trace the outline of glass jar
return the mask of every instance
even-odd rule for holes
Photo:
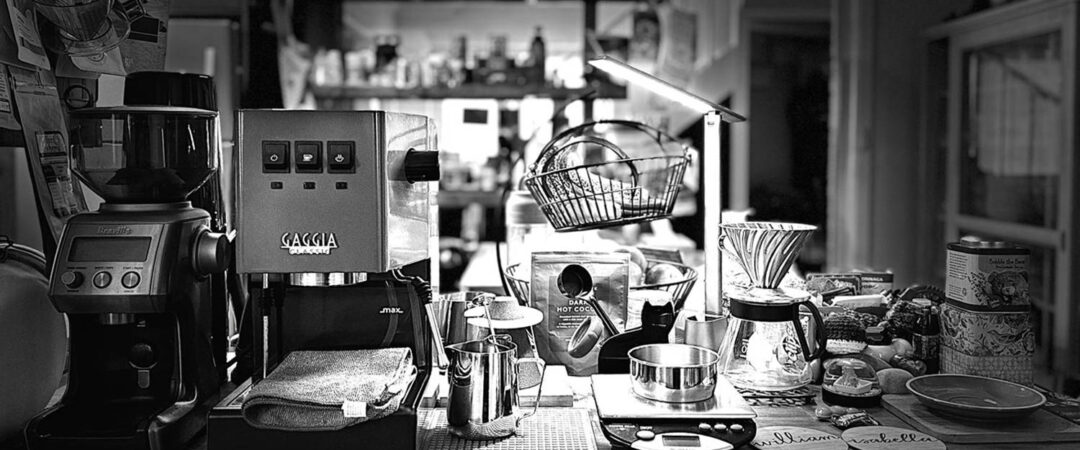
[[[882,392],[876,373],[870,365],[860,359],[852,358],[835,358],[825,362],[822,389],[822,398],[826,403],[854,407],[870,407],[879,403]]]
[[[515,273],[517,278],[528,279],[531,266],[531,254],[539,249],[550,249],[550,243],[554,236],[555,231],[547,221],[540,208],[529,191],[525,190],[515,190],[510,193],[505,206],[506,210],[506,236],[507,256],[506,267],[517,265]]]

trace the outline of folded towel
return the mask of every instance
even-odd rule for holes
[[[298,351],[290,353],[274,371],[253,387],[246,397],[242,406],[243,418],[252,426],[257,428],[293,431],[328,431],[337,430],[362,422],[382,418],[397,410],[416,374],[410,348],[384,348],[379,349],[348,351]]]

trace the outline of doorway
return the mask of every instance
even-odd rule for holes
[[[750,108],[751,112],[749,160],[750,164],[749,191],[750,206],[754,211],[753,220],[797,222],[818,226],[818,230],[800,255],[799,266],[803,271],[821,271],[825,265],[827,217],[826,209],[829,133],[829,23],[755,23],[750,33]]]

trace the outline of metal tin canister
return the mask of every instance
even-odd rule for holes
[[[965,241],[947,244],[946,277],[946,297],[951,301],[978,309],[992,309],[1026,307],[1030,305],[1029,291],[1028,264],[1030,256],[1030,249],[1006,242],[976,241]]]

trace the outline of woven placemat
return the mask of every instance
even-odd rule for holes
[[[808,387],[804,386],[799,388],[783,391],[768,391],[740,388],[736,388],[742,397],[752,406],[791,406],[812,405],[816,403],[814,400],[816,393]]]

